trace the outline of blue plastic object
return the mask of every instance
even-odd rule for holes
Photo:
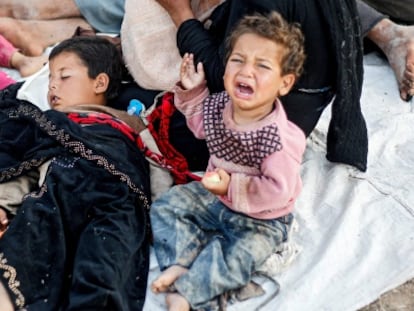
[[[140,116],[141,113],[145,110],[145,106],[142,102],[137,99],[134,99],[130,100],[127,110],[127,113],[130,115],[135,115]]]

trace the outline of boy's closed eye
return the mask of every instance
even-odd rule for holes
[[[271,67],[269,65],[262,63],[257,64],[258,67],[264,69],[271,70]]]
[[[241,63],[244,61],[240,58],[239,58],[233,57],[235,58],[229,58],[231,59],[228,61],[236,63]]]

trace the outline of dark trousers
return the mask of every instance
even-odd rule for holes
[[[392,19],[400,23],[409,24],[414,24],[414,0],[362,0],[380,12],[387,15]]]

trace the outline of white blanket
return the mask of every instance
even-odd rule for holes
[[[328,162],[325,158],[325,145],[327,128],[329,120],[329,108],[325,111],[317,127],[309,139],[302,170],[304,188],[297,202],[295,213],[300,229],[292,238],[303,248],[288,270],[275,276],[281,287],[280,293],[260,310],[317,311],[357,310],[375,300],[383,293],[414,277],[414,182],[414,130],[413,103],[407,103],[400,100],[392,70],[387,63],[373,53],[364,58],[365,76],[362,99],[362,108],[369,130],[369,158],[367,173],[362,173],[348,166]],[[259,279],[267,295],[229,306],[229,311],[239,311],[254,310],[267,300],[274,290],[272,282]],[[165,310],[164,295],[155,295],[149,289],[144,311]],[[25,88],[26,98],[38,98],[42,91],[33,81],[34,88]],[[156,260],[152,253],[149,283],[159,274]]]
[[[414,130],[413,104],[400,101],[394,76],[388,64],[375,54],[369,54],[364,59],[365,76],[362,99],[362,108],[369,130],[369,160],[367,173],[362,173],[348,166],[328,162],[325,158],[326,133],[329,120],[329,109],[326,110],[314,132],[309,139],[302,170],[304,188],[297,202],[295,214],[299,225],[299,231],[292,237],[303,249],[288,269],[275,277],[281,286],[280,293],[259,310],[318,311],[356,310],[375,300],[383,293],[414,277]],[[229,311],[239,311],[254,310],[274,292],[273,284],[269,281],[261,280],[267,295],[229,306]],[[164,295],[155,295],[149,290],[144,311],[165,310]],[[155,259],[152,255],[150,281],[160,273]]]

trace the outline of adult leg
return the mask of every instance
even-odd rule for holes
[[[89,24],[82,18],[71,18],[51,20],[20,20],[12,18],[4,17],[0,19],[0,33],[10,42],[16,47],[21,50],[23,54],[31,56],[38,56],[42,54],[45,48],[65,39],[70,38],[74,33],[77,27],[80,26],[84,28],[91,28]]]
[[[334,94],[331,90],[322,91],[318,93],[307,93],[303,91],[295,90],[291,90],[289,94],[281,98],[281,100],[287,114],[289,120],[298,125],[304,132],[306,136],[309,136],[317,124],[321,115],[333,98]]]
[[[18,19],[31,19],[44,20],[61,18],[78,17],[82,16],[74,0],[63,0],[55,1],[35,0],[28,1],[14,0],[0,0],[0,17],[12,17]]]
[[[391,18],[391,19],[400,23],[414,24],[414,0],[363,0],[363,1],[377,10],[385,14]]]
[[[124,12],[125,0],[101,0],[97,1],[85,0],[72,0],[75,1],[78,8],[82,17],[85,18],[92,27],[99,32],[108,33],[119,34],[125,11]]]
[[[404,100],[409,100],[414,94],[414,26],[407,26],[399,25],[377,12],[363,2],[358,1],[358,10],[362,21],[363,33],[384,52],[396,77],[401,97]]]

